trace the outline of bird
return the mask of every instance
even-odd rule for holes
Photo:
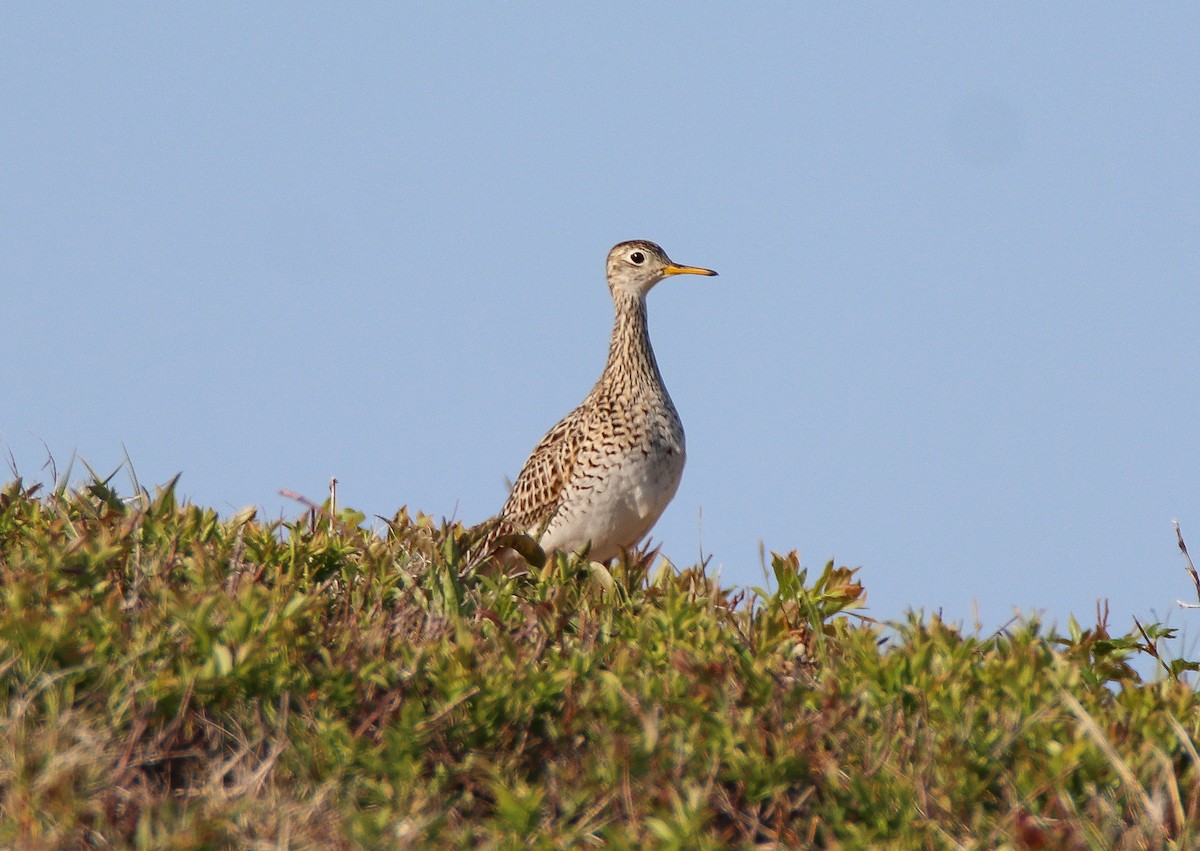
[[[658,244],[642,239],[616,244],[607,256],[606,276],[615,312],[606,366],[585,400],[546,433],[524,463],[499,514],[492,521],[492,540],[503,535],[525,534],[537,541],[545,555],[586,551],[589,560],[606,562],[632,548],[646,537],[677,491],[685,464],[685,436],[682,423],[665,385],[649,339],[646,295],[663,279],[679,275],[717,276],[712,269],[675,264]]]

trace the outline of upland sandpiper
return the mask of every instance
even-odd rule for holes
[[[647,535],[678,489],[685,461],[685,437],[680,418],[666,389],[650,343],[647,324],[646,294],[663,278],[683,274],[715,276],[714,270],[674,264],[660,246],[648,241],[636,240],[616,244],[607,257],[607,281],[616,310],[607,363],[597,383],[582,403],[558,423],[539,441],[521,470],[496,521],[495,534],[526,533],[538,541],[545,553],[587,550],[589,559],[605,562],[638,543]]]

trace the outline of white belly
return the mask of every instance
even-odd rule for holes
[[[548,553],[554,550],[575,551],[590,541],[589,559],[604,561],[619,555],[622,548],[631,548],[645,537],[673,498],[681,479],[685,460],[684,448],[681,443],[668,447],[660,446],[648,454],[636,452],[612,459],[589,475],[578,479],[568,486],[563,507],[540,538],[540,545]]]

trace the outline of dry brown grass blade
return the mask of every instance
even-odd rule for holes
[[[1106,736],[1090,713],[1085,709],[1075,696],[1064,690],[1060,694],[1063,702],[1079,722],[1083,729],[1105,756],[1109,763],[1118,774],[1123,784],[1141,806],[1143,813],[1151,822],[1164,839],[1169,840],[1170,836],[1162,812]]]

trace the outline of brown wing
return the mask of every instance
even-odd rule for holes
[[[564,492],[577,463],[581,441],[585,428],[585,419],[582,405],[555,425],[537,444],[523,466],[499,515],[500,523],[511,531],[528,532],[545,528],[560,508]]]

